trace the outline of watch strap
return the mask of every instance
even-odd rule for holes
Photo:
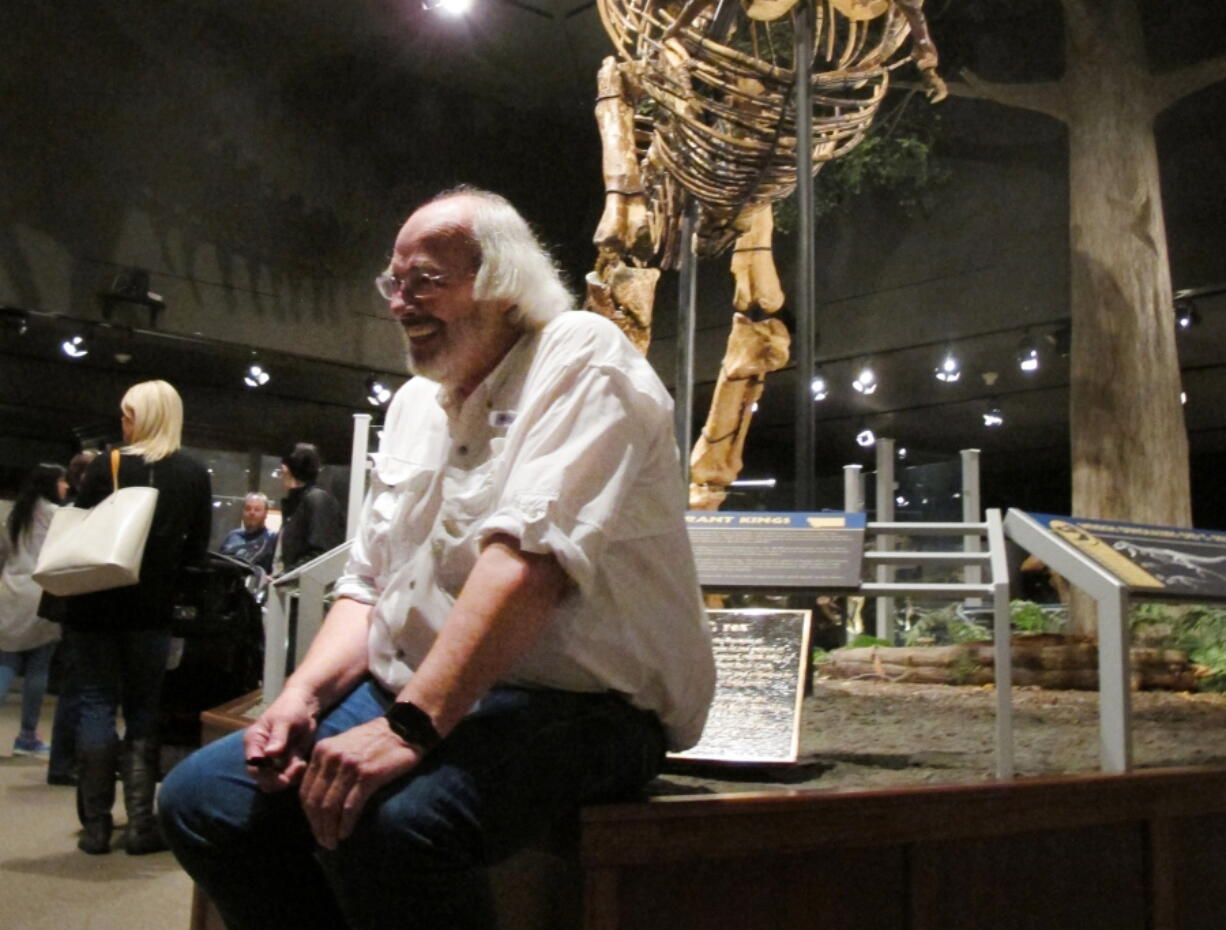
[[[414,703],[406,701],[397,701],[386,711],[385,716],[392,731],[403,741],[421,750],[423,754],[432,750],[442,739],[429,715]]]

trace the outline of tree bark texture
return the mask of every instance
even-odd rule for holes
[[[1181,379],[1176,347],[1172,295],[1153,128],[1154,105],[1135,0],[1065,0],[1066,70],[1063,82],[1069,133],[1072,350],[1071,354],[1070,431],[1073,475],[1072,506],[1074,515],[1187,527],[1191,521],[1187,439],[1180,399]]]

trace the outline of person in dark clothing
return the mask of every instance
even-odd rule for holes
[[[151,853],[165,848],[153,811],[159,756],[157,733],[161,685],[171,645],[170,623],[179,574],[187,565],[204,563],[210,534],[212,507],[210,478],[204,466],[180,451],[183,414],[181,398],[171,385],[161,380],[138,383],[128,390],[121,403],[124,446],[118,458],[117,480],[112,475],[113,455],[99,455],[85,471],[76,505],[91,508],[107,497],[116,486],[151,485],[159,492],[137,584],[70,597],[65,624],[77,666],[80,712],[78,735],[78,806],[83,828],[77,847],[90,854],[109,853],[117,760],[121,769],[128,822],[125,844],[128,854]],[[122,703],[125,732],[121,744],[116,733],[116,712]]]
[[[277,534],[268,529],[265,524],[268,512],[268,499],[263,493],[251,492],[245,497],[242,518],[242,526],[230,532],[223,541],[219,550],[222,555],[229,555],[256,566],[268,573],[272,572],[273,558],[277,538]]]
[[[291,452],[282,458],[282,479],[288,494],[282,501],[282,523],[279,540],[280,560],[286,572],[338,546],[344,539],[344,523],[340,505],[332,494],[315,484],[321,467],[321,461],[317,448],[310,443],[298,443]]]
[[[68,640],[62,639],[57,649],[60,676],[59,689],[52,729],[52,738],[47,778],[48,785],[76,786],[76,739],[79,717],[79,696],[76,683],[76,660]],[[73,456],[68,465],[66,476],[68,491],[63,502],[65,507],[73,505],[80,491],[81,482],[89,465],[98,455],[97,449],[85,449]]]

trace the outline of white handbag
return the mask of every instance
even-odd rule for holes
[[[76,595],[134,584],[139,581],[139,571],[159,492],[155,487],[135,486],[120,489],[118,485],[119,450],[113,450],[111,461],[114,492],[92,508],[61,507],[54,515],[32,578],[46,591],[57,596]]]

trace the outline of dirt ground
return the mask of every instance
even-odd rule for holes
[[[981,781],[994,777],[995,695],[992,687],[910,684],[878,681],[819,679],[805,702],[801,720],[801,757],[798,765],[782,769],[704,769],[696,775],[670,768],[654,787],[662,793],[775,790],[780,788],[851,789]],[[1098,696],[1096,692],[1013,687],[1015,766],[1019,776],[1095,772],[1099,767]],[[1132,693],[1133,757],[1136,768],[1226,764],[1226,694],[1201,694],[1154,691]]]

